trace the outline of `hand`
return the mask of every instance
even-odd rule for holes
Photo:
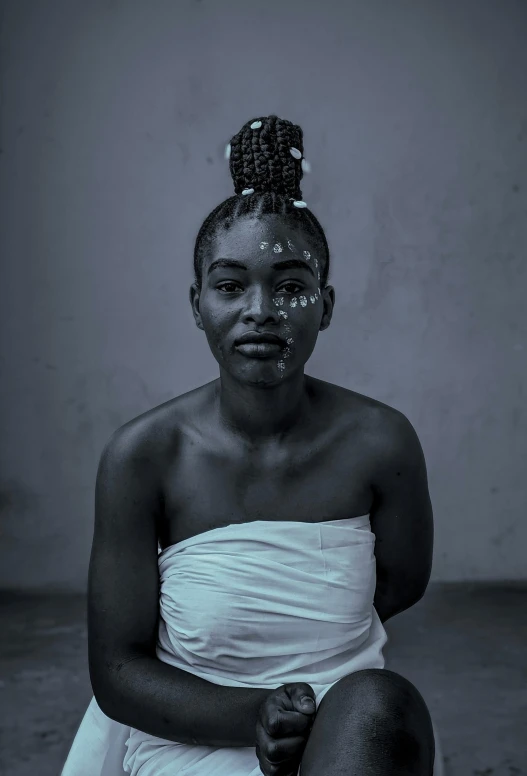
[[[260,764],[260,768],[264,776],[297,776],[298,769],[316,714],[315,693],[308,683],[298,682],[283,685],[270,693],[260,707],[256,729],[256,754]],[[306,695],[308,700],[305,705]]]

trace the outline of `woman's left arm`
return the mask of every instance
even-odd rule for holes
[[[377,458],[374,488],[374,503],[370,514],[371,528],[376,537],[375,546],[377,581],[374,603],[377,612],[382,622],[410,607],[421,599],[427,587],[431,573],[433,549],[433,515],[429,492],[426,465],[421,445],[414,429],[410,422],[401,412],[391,410],[388,426],[378,438],[382,440],[382,447]]]

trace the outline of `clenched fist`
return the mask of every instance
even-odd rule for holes
[[[298,682],[283,685],[268,695],[260,707],[256,729],[256,754],[260,764],[260,768],[264,776],[297,776],[299,764],[315,718],[316,712],[315,693],[308,683]]]

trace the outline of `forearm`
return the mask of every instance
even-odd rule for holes
[[[116,721],[154,736],[181,743],[225,747],[255,746],[257,716],[260,705],[272,689],[227,687],[215,684],[156,659],[148,657],[141,657],[124,664],[106,688],[96,698],[104,713]]]

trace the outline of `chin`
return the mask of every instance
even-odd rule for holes
[[[261,388],[265,388],[272,387],[278,385],[282,381],[280,377],[276,378],[264,379],[244,379],[243,382],[247,385],[253,387]]]
[[[275,361],[262,362],[255,359],[252,365],[248,365],[242,370],[239,369],[229,370],[230,374],[239,382],[249,386],[263,388],[275,386],[283,382],[288,375],[289,370],[281,371],[277,368]]]

